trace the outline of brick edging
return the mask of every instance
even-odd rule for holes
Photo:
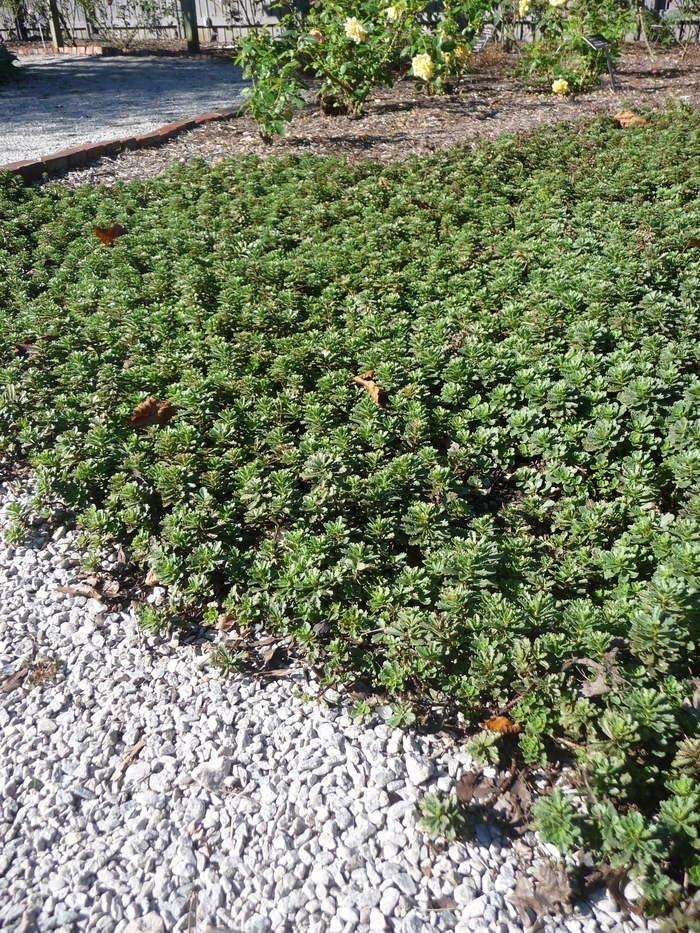
[[[237,111],[231,108],[205,114],[192,119],[171,123],[149,133],[89,144],[65,150],[33,160],[27,160],[1,165],[0,170],[19,175],[27,182],[39,180],[44,174],[82,166],[89,162],[106,155],[113,155],[124,150],[133,150],[157,146],[181,133],[210,122],[227,119],[235,115]]]
[[[103,56],[116,55],[121,54],[121,50],[110,47],[97,45],[79,45],[75,46],[64,46],[58,47],[50,46],[39,48],[27,48],[11,50],[12,54],[23,56],[41,54],[53,54],[94,55]]]

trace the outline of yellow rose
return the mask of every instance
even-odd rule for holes
[[[555,94],[562,95],[562,96],[567,94],[569,90],[569,84],[565,79],[561,78],[554,81],[552,85],[552,90]]]
[[[525,17],[529,11],[530,5],[529,0],[520,0],[519,7],[519,13],[521,17]]]
[[[368,34],[368,30],[356,17],[346,18],[345,25],[345,32],[346,36],[357,44],[363,43]]]
[[[550,5],[555,8],[564,6],[567,2],[567,0],[549,0]]]
[[[455,56],[459,61],[463,61],[468,58],[469,54],[469,50],[465,44],[459,42],[455,49]]]
[[[434,64],[429,54],[425,53],[414,56],[412,60],[412,66],[414,75],[428,82],[432,76],[434,69]]]
[[[400,12],[397,6],[391,6],[385,9],[385,14],[387,18],[387,22],[392,23],[396,21],[399,18]]]

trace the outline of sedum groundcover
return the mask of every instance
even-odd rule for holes
[[[471,747],[484,761],[511,760],[534,767],[565,757],[579,769],[581,793],[574,798],[558,789],[534,808],[540,829],[563,850],[584,846],[640,883],[652,909],[691,893],[700,883],[700,715],[698,654],[700,569],[700,250],[685,245],[700,229],[700,114],[671,108],[627,131],[607,117],[580,126],[562,125],[390,166],[301,156],[182,166],[157,179],[107,187],[27,189],[7,175],[0,176],[0,432],[5,459],[28,458],[37,470],[39,506],[67,505],[95,547],[111,537],[128,543],[135,558],[168,587],[173,610],[224,604],[238,625],[288,633],[334,677],[370,677],[396,698],[399,717],[450,702],[474,726],[506,707],[521,734],[480,733]],[[165,425],[136,429],[125,420],[149,397],[172,402],[177,414]],[[115,222],[129,232],[106,247],[91,230]],[[378,403],[352,377],[369,371],[383,391]]]

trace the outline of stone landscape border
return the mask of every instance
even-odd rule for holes
[[[0,165],[0,169],[22,177],[27,182],[37,181],[45,174],[79,167],[106,155],[113,155],[124,150],[142,149],[157,146],[181,133],[210,122],[228,119],[236,115],[239,110],[232,108],[227,108],[219,111],[207,113],[194,118],[170,123],[146,134],[129,136],[75,147],[32,160],[26,160]]]

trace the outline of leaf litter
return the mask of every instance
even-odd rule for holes
[[[135,428],[143,428],[151,426],[164,426],[176,413],[176,409],[170,401],[166,400],[158,400],[154,397],[149,397],[148,399],[134,408],[133,416],[125,419],[128,425]]]
[[[527,873],[519,871],[515,887],[509,898],[529,928],[543,928],[546,916],[571,912],[572,888],[566,870],[549,862],[543,862]]]
[[[373,379],[374,373],[374,369],[350,378],[352,381],[366,389],[372,399],[378,407],[384,408],[386,403],[386,392],[381,386],[377,385]]]

